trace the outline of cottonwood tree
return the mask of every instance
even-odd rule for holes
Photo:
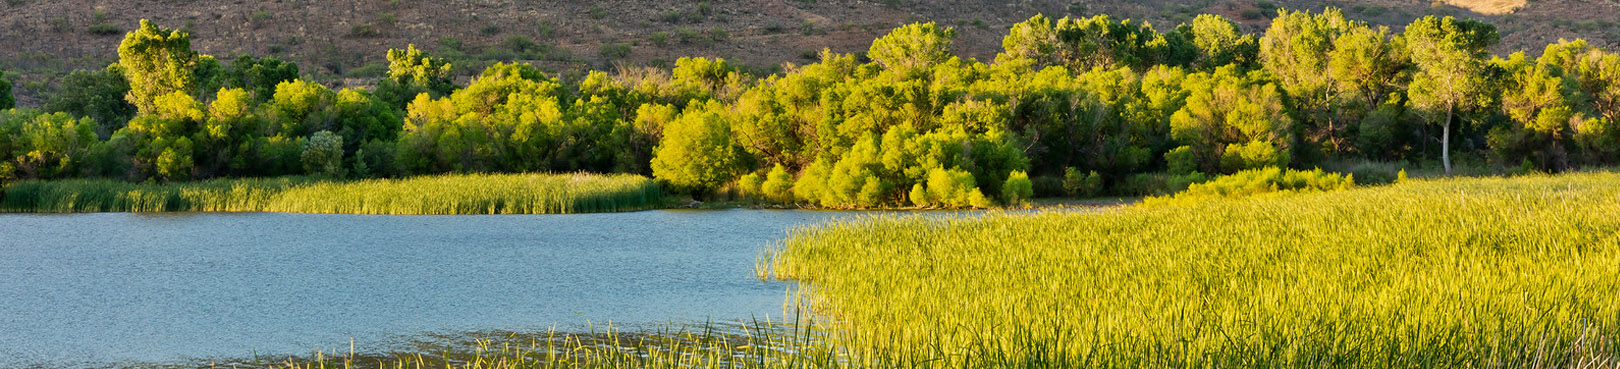
[[[126,35],[118,49],[120,69],[129,85],[130,91],[126,98],[142,114],[152,114],[157,107],[154,102],[158,97],[177,92],[191,93],[194,85],[193,73],[198,64],[199,54],[192,50],[190,34],[180,31],[161,28],[147,20],[142,20],[138,29]]]
[[[1198,70],[1207,71],[1226,65],[1237,65],[1246,70],[1255,68],[1259,61],[1259,44],[1254,36],[1242,34],[1234,21],[1218,15],[1206,14],[1197,17],[1191,22],[1178,27],[1176,31],[1189,40],[1198,51],[1196,57],[1190,64]]]
[[[1399,89],[1402,73],[1410,64],[1403,45],[1390,32],[1387,27],[1374,28],[1359,26],[1350,29],[1337,37],[1328,56],[1329,60],[1328,71],[1340,90],[1351,93],[1358,102],[1362,111],[1375,108],[1383,103],[1390,93]]]
[[[1265,68],[1278,77],[1280,86],[1289,96],[1294,106],[1305,115],[1309,139],[1336,153],[1342,151],[1341,125],[1336,122],[1338,108],[1340,104],[1341,86],[1330,71],[1330,67],[1336,39],[1350,29],[1360,26],[1347,20],[1340,11],[1330,8],[1321,13],[1280,11],[1260,41],[1260,57]]]
[[[1499,151],[1517,151],[1541,158],[1540,166],[1544,168],[1562,167],[1564,155],[1560,142],[1567,137],[1565,132],[1574,113],[1570,101],[1572,92],[1562,76],[1557,66],[1533,61],[1520,52],[1505,60],[1497,60],[1495,64],[1507,73],[1501,84],[1501,110],[1514,122],[1511,128],[1493,130],[1490,142],[1493,148]]]
[[[950,50],[955,36],[955,30],[948,27],[941,28],[932,22],[919,24],[911,24],[895,29],[885,36],[874,41],[867,56],[888,70],[904,73],[927,70],[937,63],[943,62],[953,57]]]
[[[1417,70],[1409,87],[1410,105],[1430,121],[1441,124],[1442,162],[1448,176],[1453,171],[1450,159],[1451,123],[1459,112],[1468,112],[1489,105],[1491,86],[1486,76],[1488,49],[1499,41],[1499,37],[1493,25],[1471,20],[1461,20],[1450,17],[1440,18],[1429,16],[1415,21],[1408,26],[1403,36]]]
[[[1578,40],[1572,41],[1560,40],[1558,44],[1548,45],[1538,62],[1542,64],[1555,65],[1562,69],[1565,76],[1573,81],[1579,93],[1593,115],[1615,122],[1620,122],[1620,55],[1591,47],[1585,40]]]
[[[405,50],[391,49],[387,52],[387,59],[390,63],[388,75],[379,82],[376,90],[378,97],[398,109],[403,110],[420,94],[428,94],[434,98],[450,94],[456,87],[452,80],[453,66],[443,59],[428,56],[411,44]]]
[[[1099,68],[1129,67],[1139,71],[1158,65],[1186,65],[1198,51],[1183,35],[1176,32],[1160,33],[1149,24],[1130,20],[1115,21],[1105,14],[1089,18],[1063,18],[1054,23],[1044,16],[1036,16],[1013,27],[1013,31],[1002,41],[1008,60],[1022,58],[1033,60],[1036,67],[1061,65],[1077,73]]]
[[[103,70],[95,71],[76,70],[64,77],[57,88],[57,92],[46,101],[44,110],[51,112],[64,112],[74,116],[94,118],[98,124],[97,133],[104,137],[124,127],[136,112],[135,106],[126,99],[130,91],[129,85],[123,75],[121,66],[114,64]]]
[[[1238,72],[1234,66],[1227,66],[1210,73],[1197,73],[1187,76],[1183,85],[1189,93],[1182,108],[1170,118],[1171,135],[1177,141],[1186,146],[1203,173],[1232,173],[1246,169],[1286,166],[1292,160],[1293,122],[1286,112],[1281,93],[1275,85]]]
[[[1560,70],[1571,91],[1569,99],[1576,116],[1570,120],[1573,140],[1578,144],[1590,163],[1610,163],[1620,156],[1620,56],[1590,46],[1586,41],[1577,39],[1573,41],[1561,40],[1555,44],[1547,45],[1537,64]]]
[[[300,79],[299,68],[296,63],[282,61],[273,57],[255,58],[249,55],[242,55],[232,62],[223,82],[223,87],[243,89],[253,93],[254,98],[260,103],[270,100],[279,84]]]
[[[996,60],[998,64],[1012,63],[1014,59],[1026,59],[1032,61],[1038,66],[1061,65],[1059,61],[1054,59],[1057,55],[1057,36],[1052,20],[1043,15],[1037,15],[1013,26],[1002,40],[1003,52],[997,56]]]

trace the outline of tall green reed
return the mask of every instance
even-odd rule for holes
[[[1423,181],[1359,190],[1252,199],[1221,199],[1092,213],[993,214],[971,220],[888,216],[801,229],[771,253],[770,274],[807,283],[800,298],[835,320],[834,341],[881,368],[885,357],[929,367],[1164,368],[1519,368],[1620,367],[1620,215],[1620,174],[1577,174],[1564,176]]]
[[[26,181],[7,186],[0,210],[12,212],[277,212],[417,215],[422,214],[531,214],[630,211],[658,207],[664,199],[658,186],[647,177],[627,175],[560,174],[500,174],[496,175],[450,175],[358,181],[332,181],[313,178],[223,179],[186,183],[133,183],[111,180],[80,179],[57,181]]]

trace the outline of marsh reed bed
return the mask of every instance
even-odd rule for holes
[[[0,204],[0,211],[64,213],[73,212],[258,212],[323,213],[411,215],[484,214],[540,214],[629,211],[653,208],[661,205],[663,198],[658,186],[646,177],[629,175],[559,174],[495,174],[491,175],[450,175],[354,181],[332,181],[313,178],[223,179],[185,183],[134,183],[112,180],[82,179],[55,181],[27,181],[9,185]]]
[[[1291,196],[1180,203],[1092,213],[993,214],[967,220],[895,216],[827,224],[799,230],[774,251],[769,263],[773,276],[807,282],[800,298],[835,321],[833,339],[868,367],[1163,368],[1620,368],[1620,190],[1618,174],[1574,174],[1559,176],[1418,181],[1389,186]]]

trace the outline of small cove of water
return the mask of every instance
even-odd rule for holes
[[[783,297],[793,284],[753,278],[759,250],[785,237],[790,228],[873,214],[856,212],[721,210],[717,211],[657,211],[605,214],[498,216],[376,216],[252,213],[238,214],[132,214],[0,215],[0,367],[104,366],[135,362],[171,362],[209,358],[302,355],[318,348],[377,347],[444,332],[537,331],[611,322],[617,327],[650,327],[783,316]]]

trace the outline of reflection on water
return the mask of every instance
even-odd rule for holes
[[[523,216],[374,216],[282,214],[164,214],[0,215],[0,351],[0,367],[91,365],[218,358],[281,357],[354,346],[408,350],[401,342],[435,343],[432,332],[589,332],[588,321],[626,331],[647,331],[673,323],[700,326],[705,322],[734,322],[784,316],[783,298],[792,284],[756,280],[753,270],[758,252],[794,227],[870,213],[798,211],[726,210]]]

